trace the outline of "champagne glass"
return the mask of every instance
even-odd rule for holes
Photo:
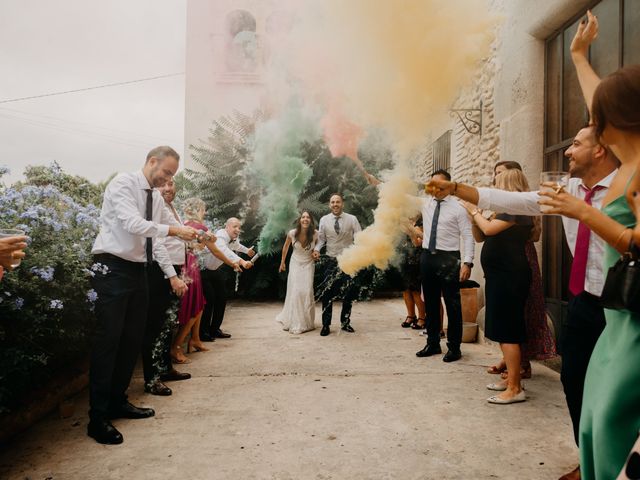
[[[0,229],[0,238],[6,238],[18,236],[24,236],[25,234],[24,230],[14,229]],[[13,270],[19,266],[21,262],[21,258],[16,258],[12,260],[11,266]],[[15,250],[18,251],[20,250]]]
[[[561,171],[547,171],[541,172],[540,179],[541,186],[540,187],[540,191],[558,192],[560,188],[568,186],[569,174],[570,173]],[[540,211],[544,213],[550,210],[552,207],[548,205],[540,205]]]

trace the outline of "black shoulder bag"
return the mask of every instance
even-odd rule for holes
[[[604,308],[621,310],[625,309],[640,315],[640,248],[631,240],[628,251],[622,254],[620,258],[613,266],[609,268],[601,296],[601,304]]]

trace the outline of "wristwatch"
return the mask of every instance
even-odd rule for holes
[[[471,262],[464,262],[464,265],[468,266],[469,268],[473,268],[474,264]]]
[[[478,211],[480,210],[476,208],[477,209],[474,209],[471,213],[471,217],[473,217],[477,214],[481,212]]]

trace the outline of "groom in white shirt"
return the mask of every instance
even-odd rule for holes
[[[320,259],[320,251],[326,244],[326,257],[322,260],[325,265],[324,279],[319,287],[322,304],[322,321],[323,325],[320,335],[325,336],[329,335],[332,316],[332,304],[337,297],[342,296],[341,327],[343,331],[353,333],[354,330],[350,322],[352,303],[356,296],[357,290],[353,280],[339,269],[336,257],[346,248],[353,244],[355,234],[361,231],[361,227],[356,217],[343,211],[344,203],[342,195],[338,193],[331,194],[329,205],[331,212],[320,219],[318,230],[318,240],[312,255],[315,260]]]
[[[126,393],[141,346],[147,317],[148,299],[147,269],[152,267],[154,258],[168,278],[172,288],[180,296],[186,291],[186,285],[177,276],[163,242],[157,239],[168,236],[177,236],[186,240],[193,240],[197,233],[193,228],[171,225],[170,212],[164,208],[164,200],[156,187],[162,186],[175,175],[179,165],[179,156],[171,147],[161,146],[151,150],[142,169],[132,173],[119,174],[109,182],[105,190],[100,218],[101,227],[92,249],[94,261],[107,268],[106,274],[101,268],[91,280],[98,297],[95,304],[96,332],[91,356],[90,379],[90,420],[87,433],[99,443],[118,444],[123,442],[123,436],[109,421],[116,418],[147,418],[156,414],[151,408],[138,408],[128,402]]]

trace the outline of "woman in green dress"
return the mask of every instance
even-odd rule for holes
[[[549,198],[541,202],[554,207],[547,213],[557,213],[578,219],[608,243],[604,267],[605,271],[617,261],[620,253],[628,250],[637,222],[632,206],[636,207],[636,215],[640,215],[640,175],[637,171],[640,159],[640,65],[625,67],[600,80],[589,64],[587,58],[588,47],[597,34],[597,19],[589,12],[588,21],[581,24],[571,46],[571,52],[585,98],[590,109],[595,132],[602,143],[608,146],[620,160],[620,169],[613,181],[600,211],[564,192],[542,193]],[[606,326],[597,343],[590,360],[585,383],[580,429],[581,478],[588,480],[607,480],[616,478],[623,467],[627,455],[636,440],[640,426],[640,315],[626,310],[613,310],[605,309]]]

